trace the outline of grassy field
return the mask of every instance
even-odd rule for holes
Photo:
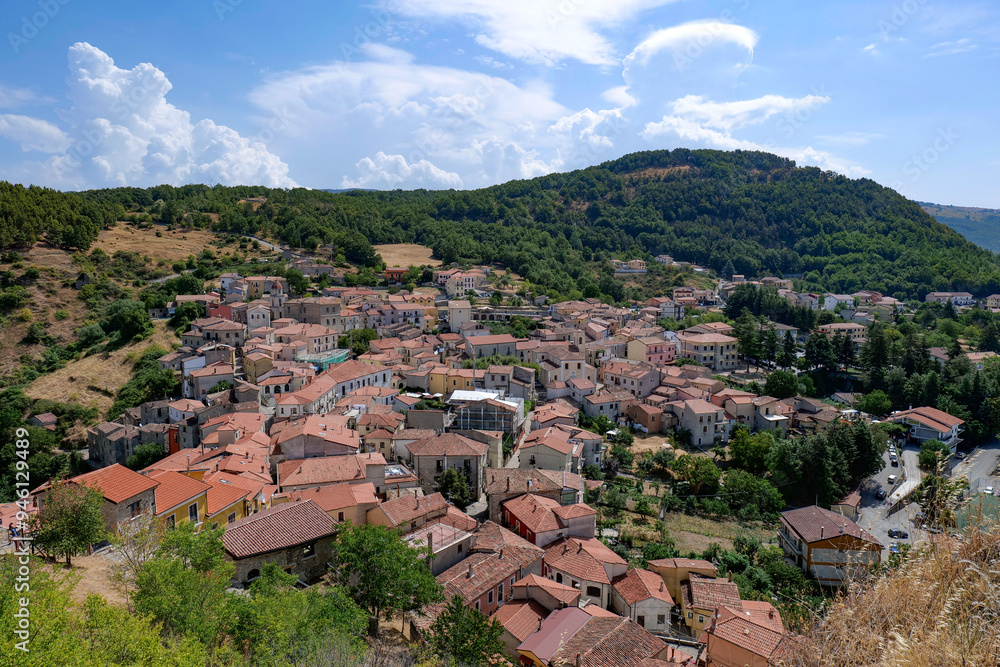
[[[387,266],[400,266],[404,267],[428,265],[434,267],[442,265],[440,261],[432,258],[432,249],[418,244],[383,244],[373,246],[376,251],[380,255]]]
[[[162,227],[145,230],[136,229],[121,223],[114,228],[102,231],[94,247],[99,247],[110,255],[118,251],[131,251],[148,256],[155,261],[164,261],[170,263],[185,260],[191,255],[196,255],[204,249],[209,248],[218,255],[239,249],[235,246],[227,246],[223,248],[218,248],[211,244],[221,237],[210,231],[177,229],[169,231]],[[156,237],[158,231],[162,236]]]

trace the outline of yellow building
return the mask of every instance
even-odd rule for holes
[[[268,355],[262,352],[251,352],[243,357],[243,364],[247,381],[252,384],[256,384],[259,377],[270,371],[273,367],[273,359]]]
[[[252,505],[249,497],[253,494],[250,490],[238,487],[219,481],[210,485],[207,494],[206,516],[205,523],[213,528],[232,523],[248,516],[248,505]]]
[[[159,483],[155,491],[156,516],[164,520],[169,529],[183,522],[192,521],[200,526],[205,522],[208,509],[208,495],[209,485],[180,473],[169,470],[157,470],[149,473],[149,477]]]

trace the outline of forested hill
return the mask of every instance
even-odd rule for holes
[[[952,206],[921,202],[922,208],[940,222],[950,227],[978,245],[994,252],[1000,252],[1000,210],[980,208]]]
[[[504,184],[473,191],[412,191],[331,193],[301,189],[286,191],[255,187],[162,186],[148,189],[122,188],[81,193],[88,200],[125,209],[157,221],[212,226],[224,231],[271,234],[292,246],[307,247],[334,244],[334,257],[373,267],[379,262],[370,244],[417,241],[434,249],[435,255],[446,262],[501,263],[546,289],[566,294],[576,289],[590,294],[610,271],[609,258],[651,258],[662,253],[724,272],[730,268],[751,278],[769,275],[802,275],[801,288],[839,292],[872,289],[902,298],[921,298],[928,290],[967,290],[979,295],[1000,292],[1000,259],[935,220],[917,204],[868,179],[853,180],[766,153],[679,149],[637,153],[587,169]],[[265,197],[265,203],[243,199]]]

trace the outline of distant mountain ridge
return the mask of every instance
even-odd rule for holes
[[[1000,210],[996,209],[943,205],[925,202],[918,202],[924,210],[933,216],[940,222],[948,226],[961,234],[970,241],[995,253],[1000,253]]]

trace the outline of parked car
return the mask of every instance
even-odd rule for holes
[[[966,456],[967,455],[963,452],[957,452],[955,457],[959,460],[963,460]]]
[[[890,462],[891,466],[895,467],[899,467],[899,462],[897,457],[895,456],[891,456],[890,458]]]
[[[899,476],[895,475],[890,475],[887,479],[888,484],[891,486],[895,484]]]
[[[994,495],[994,487],[991,486],[984,488],[983,493],[984,493],[988,495]]]
[[[891,542],[889,545],[889,552],[892,554],[900,554],[900,547],[898,542]]]
[[[876,490],[875,495],[876,499],[882,500],[886,498],[887,494],[886,490],[885,489],[880,487]]]
[[[889,529],[888,534],[890,538],[904,539],[908,539],[908,533],[905,531],[897,529]]]

